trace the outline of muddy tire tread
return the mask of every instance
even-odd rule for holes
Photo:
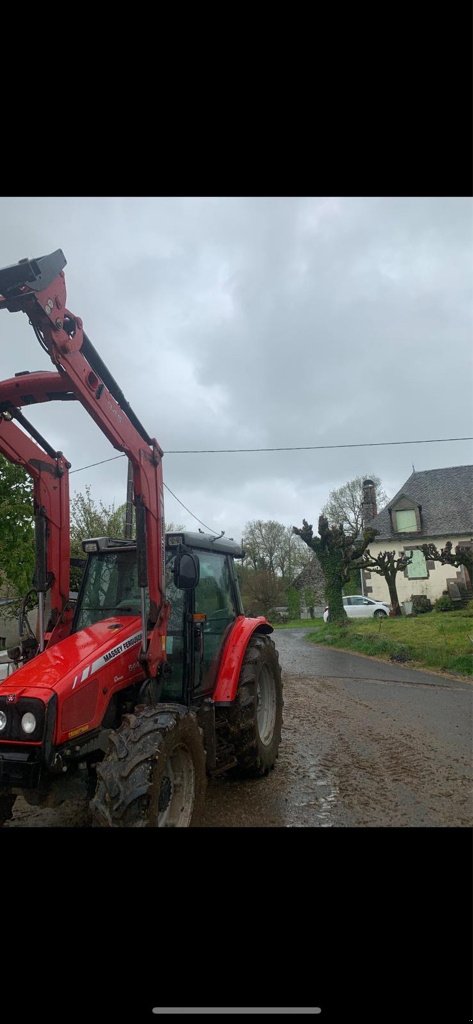
[[[254,634],[249,641],[242,667],[236,699],[230,709],[218,709],[221,713],[220,718],[227,724],[228,738],[232,744],[237,764],[227,774],[259,777],[268,774],[274,767],[278,754],[281,739],[282,711],[283,706],[281,669],[279,663],[279,655],[272,639],[266,634]],[[267,748],[260,743],[257,723],[257,684],[260,668],[265,665],[271,669],[276,686],[277,709],[273,739]]]
[[[196,776],[195,801],[191,824],[197,824],[203,812],[206,781],[205,752],[202,740],[202,731],[198,725],[195,714],[183,706],[174,704],[161,704],[135,708],[135,713],[125,715],[119,729],[110,734],[108,754],[97,767],[97,788],[90,807],[94,824],[107,827],[145,827],[150,824],[148,815],[153,786],[153,769],[160,757],[164,757],[163,750],[173,733],[192,750]]]

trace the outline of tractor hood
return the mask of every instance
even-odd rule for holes
[[[0,697],[7,704],[16,702],[21,698],[40,698],[46,705],[57,694],[57,713],[55,719],[54,744],[58,745],[101,727],[105,712],[115,693],[145,677],[138,658],[141,642],[141,617],[122,616],[101,621],[76,633],[57,643],[19,669],[0,685]]]
[[[57,691],[77,687],[82,682],[90,678],[103,666],[133,647],[135,654],[141,637],[141,621],[139,616],[131,618],[127,616],[104,620],[73,634],[35,657],[4,680],[0,681],[0,695],[6,695],[13,692],[17,697],[23,696],[37,696],[47,700],[51,696],[51,692],[46,696],[38,691]]]

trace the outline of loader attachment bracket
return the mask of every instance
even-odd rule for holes
[[[58,249],[52,253],[35,259],[24,259],[15,264],[0,269],[0,294],[6,297],[10,296],[26,286],[33,291],[42,291],[54,280],[63,269],[67,262],[62,250]]]

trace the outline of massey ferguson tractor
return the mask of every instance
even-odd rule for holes
[[[89,788],[93,824],[116,827],[184,827],[198,824],[203,810],[207,776],[229,772],[262,777],[274,767],[280,742],[283,700],[280,668],[269,622],[263,617],[245,618],[233,561],[244,554],[238,544],[224,538],[198,533],[178,532],[165,535],[161,447],[145,430],[83,329],[82,320],[67,310],[63,252],[57,252],[0,269],[0,308],[25,312],[40,344],[50,357],[55,371],[24,372],[0,383],[0,454],[25,468],[33,480],[36,557],[33,584],[38,611],[36,633],[31,628],[10,653],[15,669],[0,684],[0,825],[10,818],[18,794],[33,805],[62,803],[84,778]],[[82,540],[87,561],[75,608],[69,603],[69,566],[70,560],[68,462],[45,441],[21,411],[26,405],[79,400],[112,444],[132,463],[136,540],[96,537]]]

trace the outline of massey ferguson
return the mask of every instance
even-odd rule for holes
[[[243,554],[235,542],[199,533],[182,532],[165,535],[161,447],[145,430],[83,329],[82,320],[66,308],[65,257],[60,249],[49,255],[0,269],[0,308],[25,312],[40,344],[50,357],[55,371],[24,372],[0,383],[0,453],[26,470],[33,480],[36,559],[33,586],[37,608],[37,630],[22,636],[10,654],[14,670],[0,684],[0,824],[9,819],[19,793],[31,804],[62,802],[84,777],[90,787],[92,822],[104,826],[183,827],[198,824],[203,808],[207,775],[230,771],[259,776],[273,768],[279,750],[282,713],[281,673],[269,623],[264,617],[245,618],[233,562]],[[41,436],[21,410],[41,402],[79,401],[116,449],[125,454],[132,463],[136,540],[95,537],[82,541],[88,559],[75,607],[69,604],[69,569],[70,565],[68,461]]]

